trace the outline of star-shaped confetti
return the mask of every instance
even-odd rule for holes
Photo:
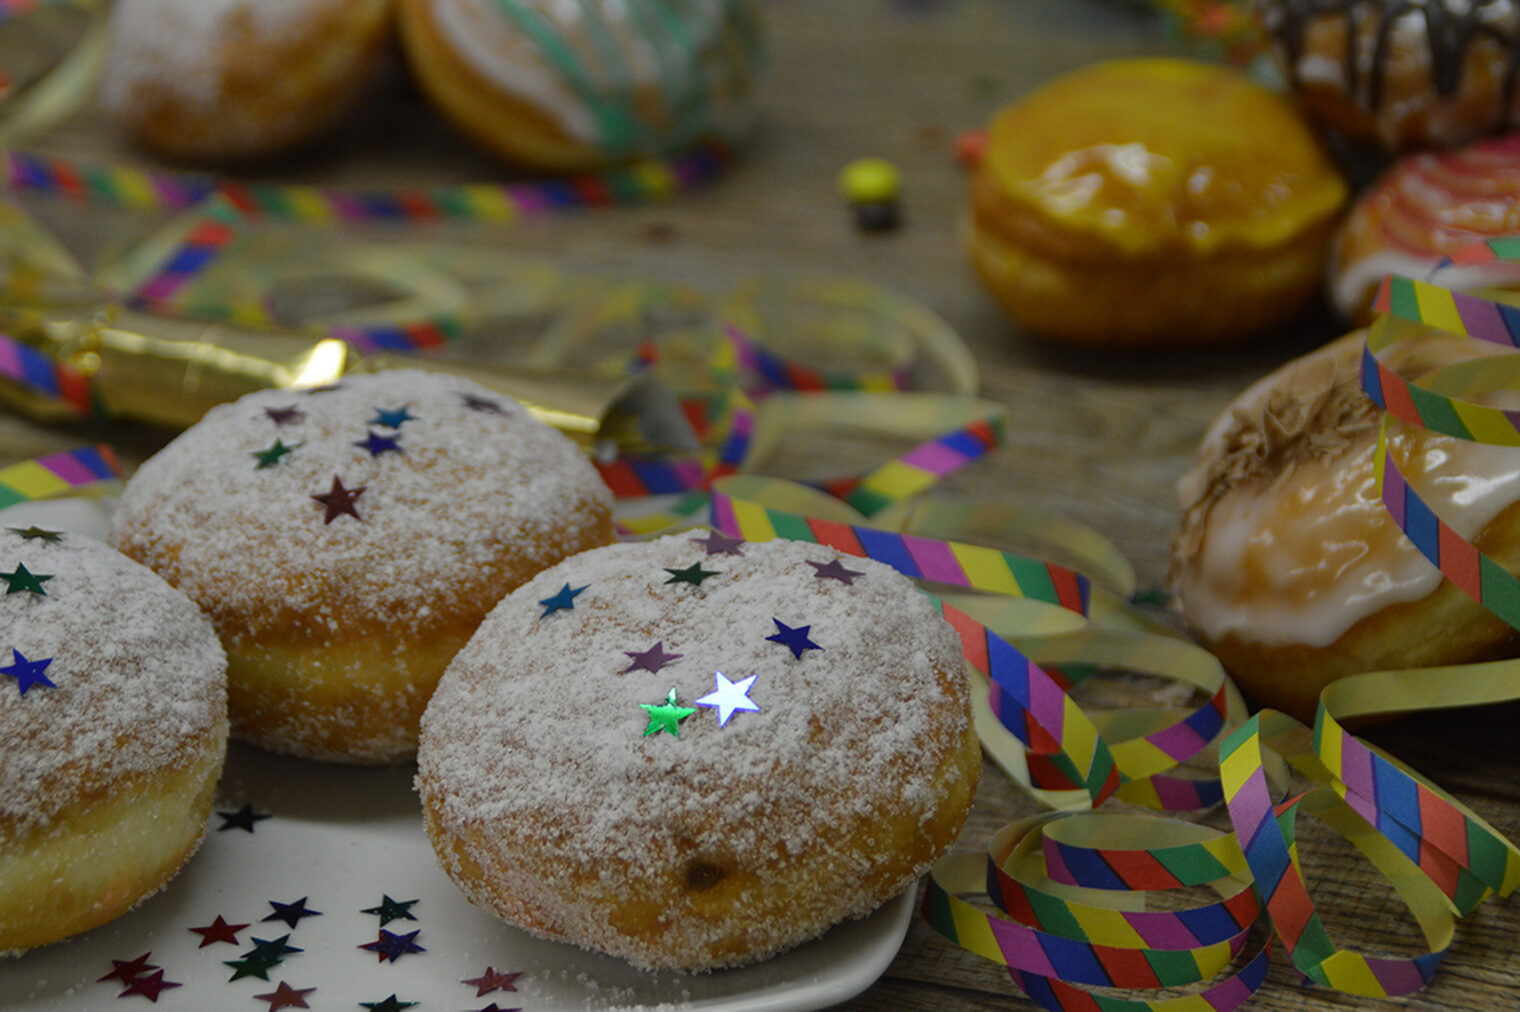
[[[845,567],[840,560],[834,559],[826,563],[820,563],[808,560],[808,564],[814,567],[816,579],[833,579],[849,585],[853,585],[853,580],[864,575],[864,572],[851,570]]]
[[[12,664],[0,668],[0,674],[9,674],[17,680],[21,696],[25,695],[29,689],[35,687],[56,688],[55,684],[46,677],[43,673],[51,663],[52,658],[46,658],[35,661],[28,660],[19,650],[12,648],[14,659]]]
[[[278,426],[298,423],[304,420],[305,414],[297,407],[293,405],[288,407],[278,408],[265,408],[265,414]]]
[[[687,583],[700,586],[705,579],[718,575],[718,571],[710,571],[703,569],[700,562],[681,569],[666,568],[665,571],[672,575],[665,582],[666,584]]]
[[[574,608],[574,598],[588,588],[590,584],[575,588],[571,588],[567,581],[563,586],[560,591],[548,598],[538,601],[545,609],[541,615],[540,620],[559,610],[568,610]]]
[[[400,901],[394,900],[387,895],[383,895],[382,905],[364,909],[360,913],[377,915],[380,919],[381,927],[395,920],[402,919],[415,921],[418,919],[410,912],[410,908],[420,900]]]
[[[420,1003],[416,1002],[399,1000],[395,992],[388,997],[378,1002],[358,1002],[359,1006],[371,1012],[400,1012],[405,1009],[413,1007]]]
[[[42,585],[46,581],[52,579],[52,575],[34,574],[29,571],[24,564],[18,563],[15,571],[10,573],[0,572],[0,580],[4,580],[7,584],[6,595],[25,592],[46,596],[46,592]]]
[[[698,706],[716,707],[719,711],[720,727],[724,727],[736,710],[757,711],[761,708],[748,698],[748,692],[758,676],[752,675],[736,683],[730,680],[719,670],[715,675],[715,691],[695,700]]]
[[[270,1002],[268,1012],[277,1012],[281,1009],[288,1008],[307,1009],[311,1007],[305,1002],[305,996],[315,991],[315,987],[298,989],[292,988],[283,981],[278,983],[276,991],[252,996],[257,1000]]]
[[[366,424],[398,430],[405,421],[416,420],[418,416],[410,414],[408,404],[392,409],[376,408],[376,415]]]
[[[322,494],[314,494],[310,496],[325,508],[324,524],[329,524],[339,516],[346,514],[362,520],[355,507],[355,503],[365,490],[365,485],[351,490],[344,487],[339,477],[335,476],[330,492]]]
[[[246,804],[236,811],[224,811],[218,810],[215,814],[224,821],[218,828],[218,832],[234,829],[242,829],[249,833],[255,833],[255,823],[274,817],[270,814],[256,812],[251,804]]]
[[[303,897],[291,903],[282,903],[275,901],[268,901],[275,912],[263,918],[264,922],[279,920],[285,922],[290,928],[296,928],[303,918],[314,916],[321,916],[321,912],[308,909],[306,905],[308,897]]]
[[[211,925],[200,927],[192,927],[187,929],[202,936],[199,948],[203,948],[216,943],[238,944],[237,933],[249,926],[248,924],[230,924],[219,914]]]
[[[152,954],[151,950],[134,959],[127,961],[112,959],[113,970],[97,980],[100,982],[117,980],[123,984],[128,984],[137,977],[148,972],[159,969],[157,965],[149,963]]]
[[[793,628],[773,617],[773,621],[777,628],[777,633],[771,636],[765,637],[767,641],[776,642],[787,646],[793,653],[795,659],[800,659],[804,651],[810,649],[820,650],[824,649],[809,639],[810,625]]]
[[[397,962],[404,954],[426,952],[425,948],[416,943],[415,940],[421,929],[402,934],[393,933],[381,928],[376,942],[359,945],[358,948],[377,953],[379,961]]]
[[[55,543],[61,541],[63,532],[44,529],[33,525],[26,528],[8,528],[8,530],[26,540],[40,540],[46,543]]]
[[[266,960],[256,957],[245,957],[237,960],[224,961],[224,965],[232,967],[234,971],[228,982],[234,982],[245,977],[256,977],[265,981],[269,979],[268,972],[272,964]]]
[[[147,998],[156,1005],[159,996],[162,991],[182,986],[182,983],[165,980],[162,968],[155,971],[132,979],[117,998],[139,995]]]
[[[675,737],[679,738],[678,723],[697,711],[693,708],[678,706],[676,688],[672,687],[665,702],[661,704],[640,704],[649,714],[650,720],[642,736],[647,736],[663,731]]]
[[[500,1006],[494,1002],[487,1006],[474,1012],[522,1012],[521,1007],[514,1007],[508,1008]]]
[[[268,940],[253,937],[254,947],[241,955],[245,959],[262,961],[269,966],[279,965],[286,956],[303,952],[303,949],[287,944],[291,935],[287,934],[277,939]]]
[[[703,544],[709,557],[716,554],[733,555],[737,556],[741,555],[740,546],[744,544],[743,538],[731,537],[717,531],[709,531],[706,537],[693,539],[695,543]]]
[[[403,453],[399,443],[400,435],[385,436],[372,431],[368,431],[365,439],[352,444],[367,450],[373,458],[387,452]]]
[[[505,973],[497,971],[489,966],[484,973],[477,978],[465,979],[461,982],[477,988],[477,997],[498,991],[516,991],[514,981],[521,975],[521,971]]]
[[[492,399],[473,394],[463,394],[462,398],[465,407],[471,410],[492,414],[503,415],[507,412],[500,403]]]
[[[255,470],[270,468],[277,465],[280,460],[297,448],[300,444],[293,446],[284,444],[278,437],[271,446],[261,451],[254,451],[249,454],[256,459]]]
[[[633,662],[620,673],[625,674],[638,670],[656,673],[664,666],[684,656],[683,654],[665,652],[663,648],[663,641],[659,641],[652,647],[645,651],[639,652],[625,651],[626,656],[632,658]]]

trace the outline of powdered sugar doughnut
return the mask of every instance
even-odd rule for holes
[[[33,528],[0,529],[0,574],[7,588],[0,600],[0,939],[0,952],[29,949],[84,931],[113,919],[164,885],[201,842],[225,754],[227,737],[225,657],[209,623],[189,600],[153,573],[91,538]]]
[[[450,667],[424,716],[417,782],[428,832],[444,868],[471,900],[530,932],[626,958],[639,967],[696,970],[753,962],[812,938],[839,921],[862,915],[909,887],[954,840],[969,808],[980,765],[958,637],[907,579],[884,565],[795,542],[748,543],[688,533],[651,542],[615,545],[568,559],[502,601]]]
[[[533,574],[567,556],[611,540],[610,494],[571,440],[532,418],[520,404],[467,381],[438,373],[399,371],[347,378],[333,388],[302,392],[264,391],[216,408],[141,467],[128,484],[113,520],[111,541],[182,589],[209,614],[228,652],[233,735],[272,749],[306,756],[364,762],[400,761],[415,752],[418,720],[438,677],[492,606]]]
[[[112,47],[105,80],[105,102],[119,112],[130,134],[159,153],[190,160],[220,161],[265,155],[301,144],[336,122],[356,101],[373,78],[391,36],[390,0],[116,0],[111,13]]]
[[[516,164],[556,172],[585,170],[668,153],[704,140],[738,141],[749,129],[753,106],[753,78],[758,60],[757,13],[749,0],[398,0],[399,31],[414,77],[437,108],[485,149]]]

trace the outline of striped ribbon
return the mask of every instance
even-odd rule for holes
[[[93,408],[93,395],[88,377],[25,343],[0,331],[0,376],[35,394],[66,407],[66,413],[82,418],[91,415]]]
[[[97,494],[112,489],[121,476],[121,468],[113,452],[107,446],[99,445],[61,452],[0,468],[0,509],[20,503],[69,495]]]

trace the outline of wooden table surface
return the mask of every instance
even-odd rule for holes
[[[717,292],[760,273],[841,274],[866,278],[922,301],[955,327],[980,361],[985,396],[1007,404],[1011,419],[1006,447],[953,480],[959,491],[1055,511],[1085,521],[1112,539],[1135,565],[1142,587],[1163,587],[1177,510],[1172,486],[1189,464],[1202,431],[1234,393],[1277,364],[1339,333],[1339,325],[1320,312],[1250,346],[1186,353],[1088,354],[1039,343],[1016,331],[976,282],[956,237],[966,190],[951,147],[959,132],[982,125],[992,110],[1058,73],[1107,57],[1175,51],[1174,42],[1134,5],[1087,0],[767,0],[770,60],[760,132],[729,175],[715,186],[663,204],[564,216],[512,227],[470,232],[469,240],[554,256],[571,267],[670,279]],[[1511,839],[1520,839],[1520,754],[1510,734],[1520,709],[1512,706],[1404,720],[1371,731],[1371,738],[1468,802]],[[1396,1006],[1455,1010],[1520,1008],[1520,904],[1492,900],[1459,925],[1456,942],[1432,985],[1412,998],[1386,1003],[1300,988],[1279,960],[1253,1007],[1274,1010]],[[380,109],[326,150],[283,171],[290,177],[331,184],[490,178],[496,171],[436,126]],[[1032,1007],[997,967],[950,945],[917,921],[884,978],[845,1008],[979,1009]],[[1416,953],[1418,937],[1395,897],[1345,847],[1324,840],[1304,858],[1333,935],[1345,945],[1390,938]],[[863,155],[889,158],[903,173],[904,225],[889,234],[864,234],[855,229],[835,186],[840,167]],[[0,415],[0,460],[20,460],[98,437],[114,443],[131,466],[165,442],[168,434],[132,425],[51,428]],[[89,261],[106,257],[119,224],[108,211],[30,196],[26,203]],[[101,114],[85,113],[34,144],[49,153],[140,162]],[[989,764],[962,845],[980,849],[997,826],[1039,807]],[[781,470],[806,464],[806,446],[774,465]]]

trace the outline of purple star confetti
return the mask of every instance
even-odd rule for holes
[[[322,916],[321,912],[308,909],[306,904],[309,897],[303,897],[291,903],[283,903],[275,901],[268,901],[275,912],[261,919],[263,922],[276,921],[282,921],[294,930],[303,918],[317,916]]]
[[[253,996],[256,1000],[269,1002],[268,1012],[277,1012],[281,1009],[288,1008],[310,1009],[305,1000],[306,995],[315,991],[315,987],[296,989],[282,981],[278,983],[276,991]]]
[[[377,941],[356,946],[359,948],[376,953],[380,962],[388,961],[394,963],[406,954],[426,952],[425,948],[416,943],[415,940],[421,929],[402,934],[393,933],[381,928]]]
[[[709,531],[706,537],[693,539],[695,543],[703,544],[709,557],[717,554],[742,556],[740,548],[744,543],[743,539],[735,537],[730,537],[718,531]]]
[[[474,394],[462,394],[463,405],[469,410],[498,415],[503,415],[507,413],[501,404],[497,401]]]
[[[715,688],[713,692],[699,698],[695,701],[698,706],[713,707],[719,710],[720,727],[725,727],[735,711],[759,711],[760,707],[748,698],[748,693],[758,675],[751,675],[738,682],[731,681],[719,670],[715,675]]]
[[[639,669],[655,674],[663,667],[684,656],[683,654],[665,652],[663,648],[663,641],[659,641],[652,647],[645,651],[639,652],[625,651],[626,656],[632,658],[633,662],[619,674],[626,674]]]
[[[514,982],[521,975],[521,971],[504,973],[496,970],[492,967],[488,967],[480,977],[465,979],[461,982],[477,988],[476,998],[499,990],[504,991],[516,991]]]
[[[832,579],[837,580],[848,585],[852,585],[855,578],[863,576],[864,572],[847,569],[837,558],[825,563],[820,563],[808,560],[808,565],[815,567],[815,579]]]
[[[56,688],[55,684],[45,676],[44,672],[51,663],[53,658],[45,658],[35,661],[28,660],[19,650],[12,648],[14,663],[0,668],[0,674],[7,674],[15,678],[19,686],[21,696],[25,696],[28,690],[34,687]]]
[[[293,405],[288,407],[278,408],[265,408],[265,413],[278,427],[298,423],[304,420],[305,414],[297,407]]]
[[[164,980],[164,970],[158,969],[151,973],[139,976],[130,981],[124,990],[119,994],[118,998],[127,997],[136,995],[148,998],[151,1002],[156,1003],[161,992],[173,988],[181,987],[182,983]]]
[[[772,619],[778,630],[774,635],[766,637],[766,641],[777,642],[787,647],[793,652],[794,658],[800,660],[805,650],[820,650],[824,649],[809,639],[810,625],[800,626],[795,628],[791,627],[777,619]]]

